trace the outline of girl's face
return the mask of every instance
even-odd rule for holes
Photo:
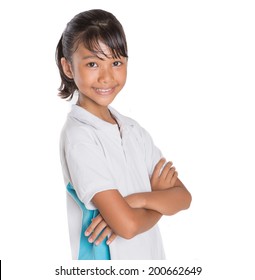
[[[99,43],[100,47],[107,57],[100,54],[96,55],[87,49],[81,44],[73,55],[72,60],[72,65],[63,58],[61,62],[65,73],[68,77],[73,78],[79,90],[79,105],[90,111],[101,107],[106,107],[113,101],[116,96],[125,85],[127,73],[127,58],[123,57],[119,59],[113,58],[109,49],[104,43]]]

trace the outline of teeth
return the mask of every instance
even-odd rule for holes
[[[111,87],[110,89],[96,89],[97,91],[102,92],[107,92],[111,91]]]

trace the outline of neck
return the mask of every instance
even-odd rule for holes
[[[115,119],[112,115],[110,111],[107,106],[87,106],[86,103],[83,103],[78,100],[76,104],[77,105],[85,109],[89,112],[101,119],[105,121],[113,124],[117,124],[116,120]]]

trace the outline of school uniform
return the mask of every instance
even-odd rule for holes
[[[134,238],[127,240],[119,236],[108,246],[106,240],[97,246],[88,242],[88,238],[83,234],[91,222],[92,218],[98,215],[98,211],[91,200],[96,193],[107,190],[117,189],[123,197],[133,193],[151,191],[150,178],[156,164],[162,156],[160,151],[154,144],[149,134],[135,121],[122,115],[110,107],[109,109],[117,121],[119,125],[106,122],[80,107],[74,104],[61,133],[60,148],[61,161],[67,194],[67,209],[69,230],[72,254],[73,259],[110,259],[114,260],[135,259],[164,259],[165,257],[161,236],[157,224],[149,230],[134,237]]]

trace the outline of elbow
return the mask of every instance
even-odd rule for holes
[[[176,199],[175,203],[169,205],[168,209],[164,210],[166,211],[161,214],[170,216],[174,215],[183,210],[187,210],[190,206],[192,201],[192,197],[190,193],[185,189],[179,189],[180,191],[177,196]]]
[[[134,221],[130,221],[128,224],[127,222],[128,226],[124,227],[124,229],[120,236],[124,238],[125,239],[132,239],[134,237],[138,234],[136,225]]]
[[[139,228],[134,218],[129,218],[121,225],[119,231],[115,233],[121,237],[125,239],[131,239],[136,236],[139,232]]]
[[[121,237],[128,240],[129,239],[131,239],[136,236],[136,235],[135,231],[134,231],[128,230],[130,231],[126,231],[126,232],[122,234],[122,237],[120,234]]]
[[[180,191],[180,205],[181,209],[179,210],[185,210],[189,208],[191,204],[192,200],[192,197],[189,191],[185,188],[181,188]]]
[[[187,190],[184,200],[185,204],[184,202],[184,209],[182,210],[185,210],[189,208],[191,204],[192,200],[192,196],[191,195]]]

